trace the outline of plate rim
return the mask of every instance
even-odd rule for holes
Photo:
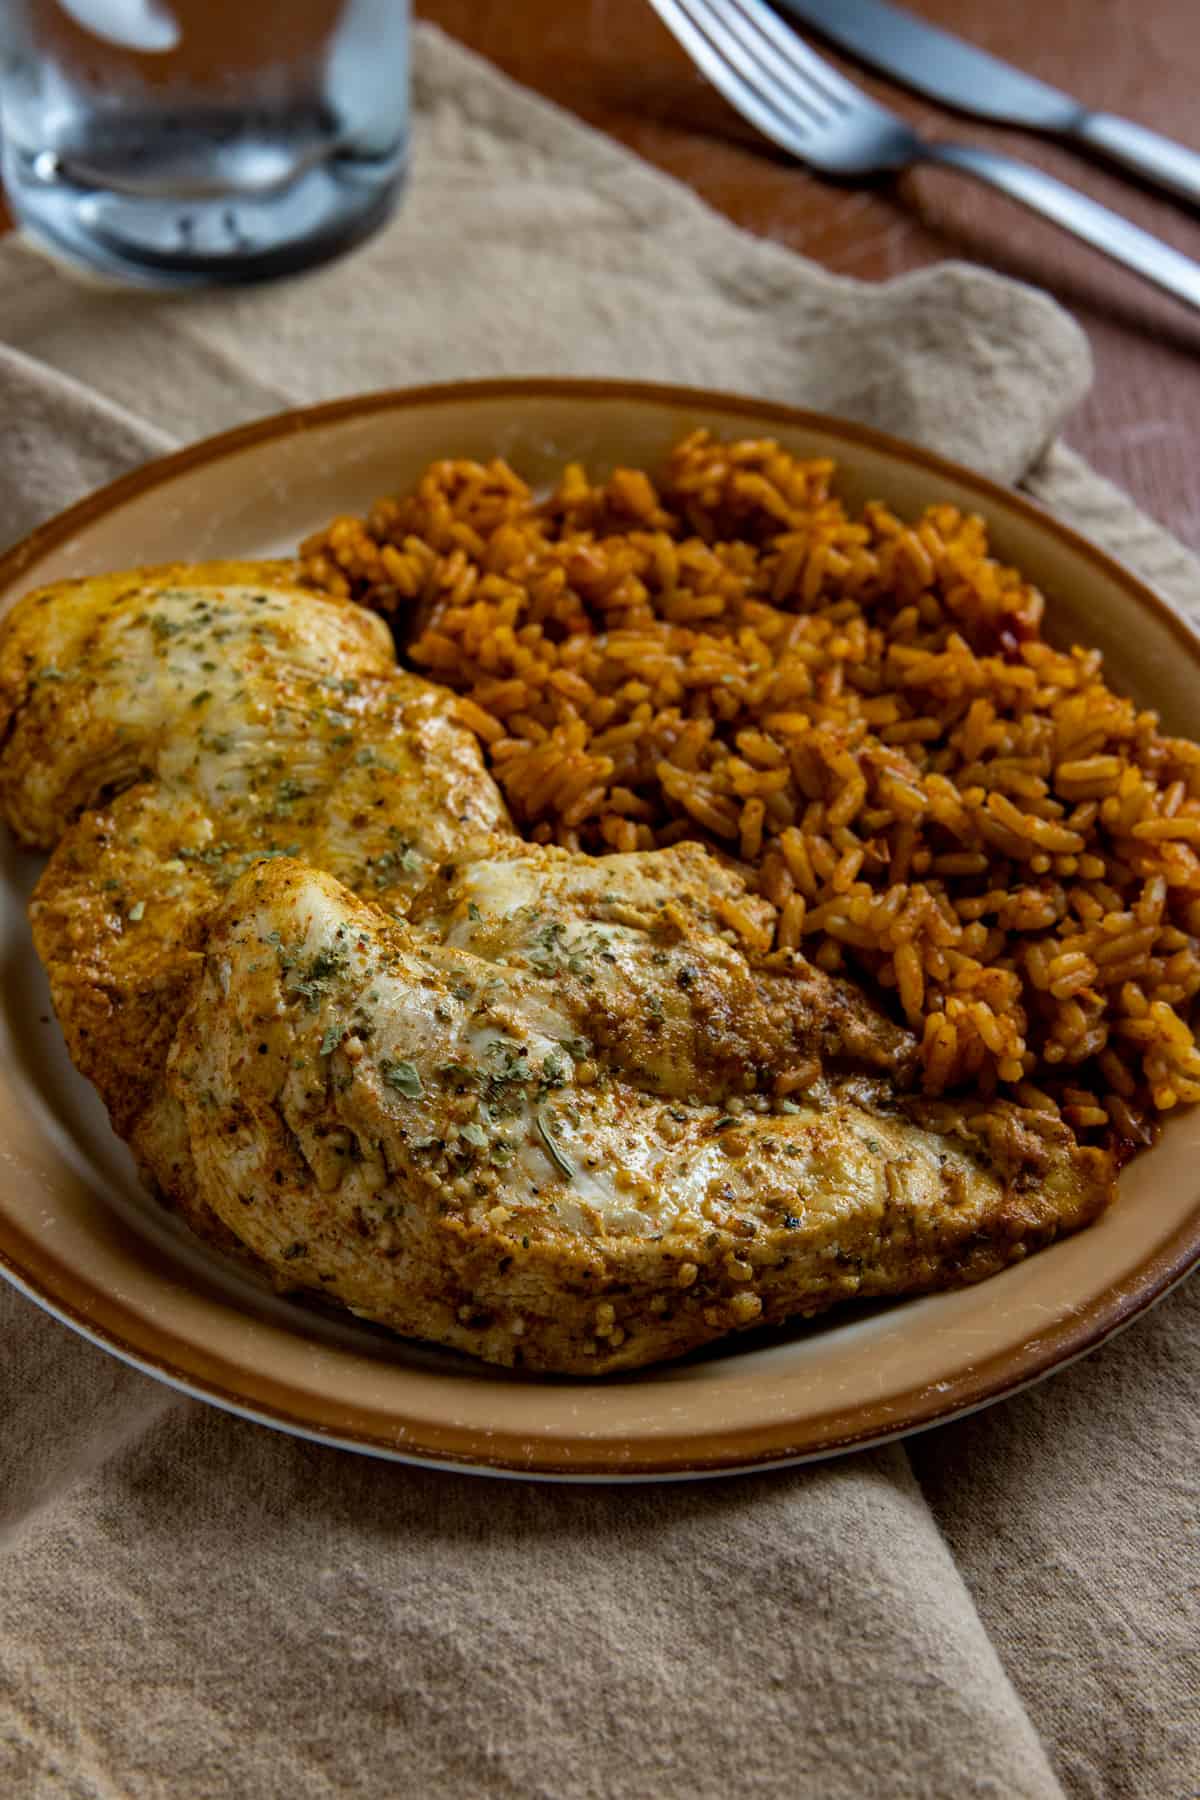
[[[953,1383],[955,1399],[927,1386],[896,1397],[889,1410],[903,1416],[894,1422],[847,1430],[813,1430],[843,1417],[836,1409],[804,1420],[805,1443],[789,1441],[792,1423],[656,1439],[652,1456],[625,1455],[618,1444],[558,1459],[544,1453],[542,1444],[510,1430],[492,1430],[485,1448],[476,1428],[419,1421],[422,1443],[397,1443],[398,1414],[363,1411],[362,1419],[387,1419],[392,1427],[386,1436],[366,1426],[349,1431],[314,1419],[313,1392],[254,1374],[214,1352],[177,1338],[167,1326],[154,1328],[157,1343],[183,1343],[189,1360],[236,1370],[241,1386],[232,1388],[129,1341],[102,1317],[109,1311],[141,1321],[106,1290],[79,1284],[74,1270],[38,1255],[39,1245],[0,1217],[0,1276],[42,1310],[122,1362],[181,1393],[282,1433],[392,1462],[491,1477],[579,1483],[674,1481],[761,1473],[874,1448],[953,1422],[1040,1384],[1120,1334],[1188,1277],[1200,1258],[1200,1206],[1138,1270],[1120,1307],[1106,1306],[1108,1291],[1017,1350],[995,1352]],[[85,1307],[49,1290],[46,1261],[67,1274],[66,1286],[82,1285],[90,1303]],[[30,1244],[43,1282],[11,1258],[7,1237]],[[277,1394],[302,1396],[308,1406],[294,1410],[246,1392],[261,1386]],[[990,1379],[999,1370],[1013,1371],[1009,1380]],[[569,1442],[588,1444],[583,1435]],[[1013,1369],[1019,1358],[1029,1365]]]
[[[629,1454],[619,1439],[598,1443],[584,1432],[534,1441],[511,1427],[497,1427],[482,1441],[477,1427],[404,1419],[401,1413],[364,1408],[352,1429],[353,1409],[241,1366],[151,1321],[59,1258],[0,1210],[0,1275],[51,1315],[123,1361],[179,1390],[275,1429],[395,1461],[516,1478],[589,1481],[645,1481],[746,1473],[844,1454],[949,1422],[1029,1387],[1104,1343],[1159,1301],[1200,1262],[1200,1196],[1192,1212],[1127,1275],[1060,1319],[1031,1342],[995,1353],[943,1385],[917,1387],[883,1403],[887,1419],[860,1404],[855,1428],[837,1408],[796,1421],[656,1438],[650,1455]],[[379,389],[266,415],[152,459],[88,494],[35,528],[0,556],[0,588],[16,585],[30,565],[121,505],[194,470],[271,441],[367,415],[479,401],[561,398],[582,401],[626,401],[720,412],[815,432],[904,461],[957,483],[1049,535],[1124,591],[1139,609],[1153,613],[1200,668],[1200,638],[1179,613],[1130,569],[1030,497],[939,454],[856,421],[724,390],[635,381],[529,375]],[[341,1429],[317,1416],[324,1410],[341,1414]]]

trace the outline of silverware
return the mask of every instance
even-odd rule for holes
[[[1200,154],[1127,119],[1086,108],[1080,101],[892,5],[885,0],[775,0],[783,10],[816,27],[826,37],[868,65],[926,95],[979,117],[1050,133],[1078,142],[1184,199],[1200,204]]]
[[[1200,309],[1200,265],[1063,183],[1013,158],[969,146],[922,139],[906,122],[869,98],[813,53],[762,0],[650,0],[659,16],[730,104],[772,141],[800,160],[835,178],[850,179],[894,172],[923,161],[949,167],[988,183],[1047,217],[1192,306]]]

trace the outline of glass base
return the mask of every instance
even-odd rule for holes
[[[371,234],[393,211],[403,190],[406,168],[403,152],[369,163],[339,158],[304,170],[291,184],[257,196],[232,192],[182,199],[95,187],[68,179],[53,157],[23,155],[8,141],[3,145],[3,172],[8,204],[20,229],[51,256],[88,272],[143,287],[178,289],[242,284],[290,274],[336,256]]]

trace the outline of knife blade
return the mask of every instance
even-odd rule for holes
[[[1046,132],[1083,144],[1179,197],[1200,205],[1200,154],[1127,119],[1089,109],[1083,102],[883,0],[773,0],[776,7],[808,24],[863,63],[927,96],[978,117]]]

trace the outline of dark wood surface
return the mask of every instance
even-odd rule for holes
[[[974,259],[1049,289],[1088,332],[1097,368],[1092,392],[1068,424],[1067,437],[1099,468],[1192,546],[1200,546],[1200,316],[998,195],[950,173],[921,168],[880,187],[835,187],[783,158],[745,126],[695,70],[643,0],[417,0],[417,10],[504,69],[683,180],[740,225],[785,244],[841,274],[876,280],[953,256]],[[1195,0],[909,0],[910,8],[1103,110],[1121,112],[1200,149],[1200,7]],[[830,54],[855,80],[924,130],[1006,150],[1045,168],[1200,260],[1200,215],[1036,134],[988,127],[922,101]]]

